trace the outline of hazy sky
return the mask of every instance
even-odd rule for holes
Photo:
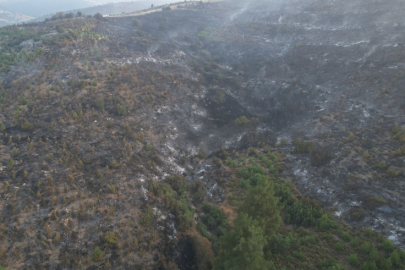
[[[31,16],[34,17],[38,17],[52,13],[60,11],[67,11],[71,10],[84,8],[92,6],[105,4],[110,3],[125,2],[129,2],[131,1],[119,0],[60,0],[0,0],[0,9]]]

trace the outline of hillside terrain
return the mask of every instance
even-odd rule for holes
[[[16,23],[20,23],[28,21],[32,19],[34,18],[24,15],[16,13],[8,12],[10,11],[2,10],[0,8],[0,26],[3,26]]]
[[[117,14],[133,12],[150,8],[152,5],[157,6],[167,4],[170,2],[166,0],[159,0],[153,1],[149,0],[143,1],[137,1],[127,2],[113,3],[105,4],[82,9],[80,11],[85,14],[93,15],[97,13],[100,13],[104,15],[113,14]]]
[[[50,18],[58,12],[73,13],[81,12],[87,15],[93,15],[97,13],[108,14],[119,13],[144,9],[150,7],[153,2],[147,1],[140,1],[124,2],[120,0],[79,0],[63,1],[41,0],[34,1],[24,0],[2,0],[0,3],[0,26],[16,24],[31,21],[42,21],[48,18]],[[165,4],[169,2],[160,0],[155,2],[155,4]]]
[[[403,86],[405,78],[404,2],[397,0],[367,0],[249,1],[235,0],[182,6],[140,16],[94,17],[81,16],[59,17],[47,21],[0,28],[0,264],[7,269],[199,269],[405,269],[405,166],[405,123]]]

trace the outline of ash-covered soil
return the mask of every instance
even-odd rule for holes
[[[35,266],[52,269],[105,267],[91,257],[96,247],[104,249],[104,256],[115,269],[141,268],[162,269],[193,269],[189,259],[175,257],[190,244],[178,235],[176,220],[163,203],[156,203],[149,210],[150,194],[148,184],[151,180],[160,181],[173,174],[183,175],[188,181],[202,180],[206,197],[213,202],[221,202],[226,191],[220,187],[210,158],[223,148],[237,151],[266,143],[284,152],[286,157],[284,177],[292,179],[302,192],[321,201],[343,220],[354,226],[372,227],[403,247],[405,243],[404,170],[404,103],[403,86],[405,82],[405,20],[403,16],[405,5],[402,1],[364,1],[302,1],[234,1],[202,4],[135,17],[94,19],[78,18],[26,25],[14,31],[28,30],[25,40],[9,39],[7,46],[17,43],[22,45],[24,53],[1,77],[0,143],[1,217],[0,257],[3,263],[16,268]],[[159,223],[157,230],[147,231],[138,221],[152,210]],[[109,231],[124,240],[118,244],[109,238]]]

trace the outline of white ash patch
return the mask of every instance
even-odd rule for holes
[[[153,213],[157,219],[158,221],[165,220],[168,218],[164,215],[163,214],[161,210],[156,207],[154,207],[153,209],[152,207]]]
[[[361,206],[361,202],[353,201],[349,204],[353,207],[357,206]]]
[[[143,195],[146,201],[148,201],[148,193],[147,189],[143,186],[142,185],[141,190]]]
[[[344,48],[348,47],[355,46],[363,44],[368,44],[371,42],[368,40],[364,40],[360,41],[352,43],[339,42],[332,45],[339,47],[346,47]]]
[[[202,130],[202,126],[204,125],[201,124],[195,124],[190,127],[194,128],[192,129],[196,131],[201,131]]]
[[[208,196],[212,198],[214,195],[213,196],[214,192],[218,189],[218,184],[216,183],[212,185],[207,191]]]
[[[371,116],[369,112],[368,111],[364,109],[363,112],[364,117],[368,118],[369,117]]]
[[[185,168],[180,167],[175,161],[173,157],[169,157],[168,160],[169,165],[170,163],[170,168],[174,171],[179,174],[183,174],[181,173],[185,172]]]
[[[306,183],[308,180],[308,171],[305,169],[300,169],[302,168],[294,170],[294,175],[298,177],[301,181]]]
[[[395,48],[399,46],[399,44],[397,43],[393,44],[385,44],[381,47],[394,47]]]
[[[169,144],[165,144],[165,145],[169,150],[171,154],[177,153],[177,150],[173,149],[175,148],[173,147]]]
[[[177,238],[177,234],[178,234],[176,229],[175,227],[175,223],[172,221],[168,223],[169,234],[167,235],[169,239],[169,240],[173,240],[173,239]],[[172,215],[170,215],[170,216],[172,220]]]
[[[335,211],[334,214],[335,216],[340,217],[342,215],[343,211],[339,210],[337,211]]]
[[[207,111],[202,109],[196,109],[198,110],[194,110],[193,113],[199,116],[206,117],[207,115]]]

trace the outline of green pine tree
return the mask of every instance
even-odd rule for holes
[[[281,222],[280,209],[277,204],[278,204],[278,198],[274,196],[274,184],[266,177],[265,177],[253,187],[249,191],[243,202],[242,206],[240,208],[240,212],[248,213],[253,219],[257,221],[259,226],[261,226],[264,230],[266,238],[270,239],[274,234],[278,228]]]
[[[256,221],[244,213],[240,213],[234,223],[235,227],[233,231],[229,231],[220,238],[220,247],[219,254],[213,262],[213,270],[262,270],[269,269],[270,263],[264,259],[263,248],[266,242],[263,229]]]

